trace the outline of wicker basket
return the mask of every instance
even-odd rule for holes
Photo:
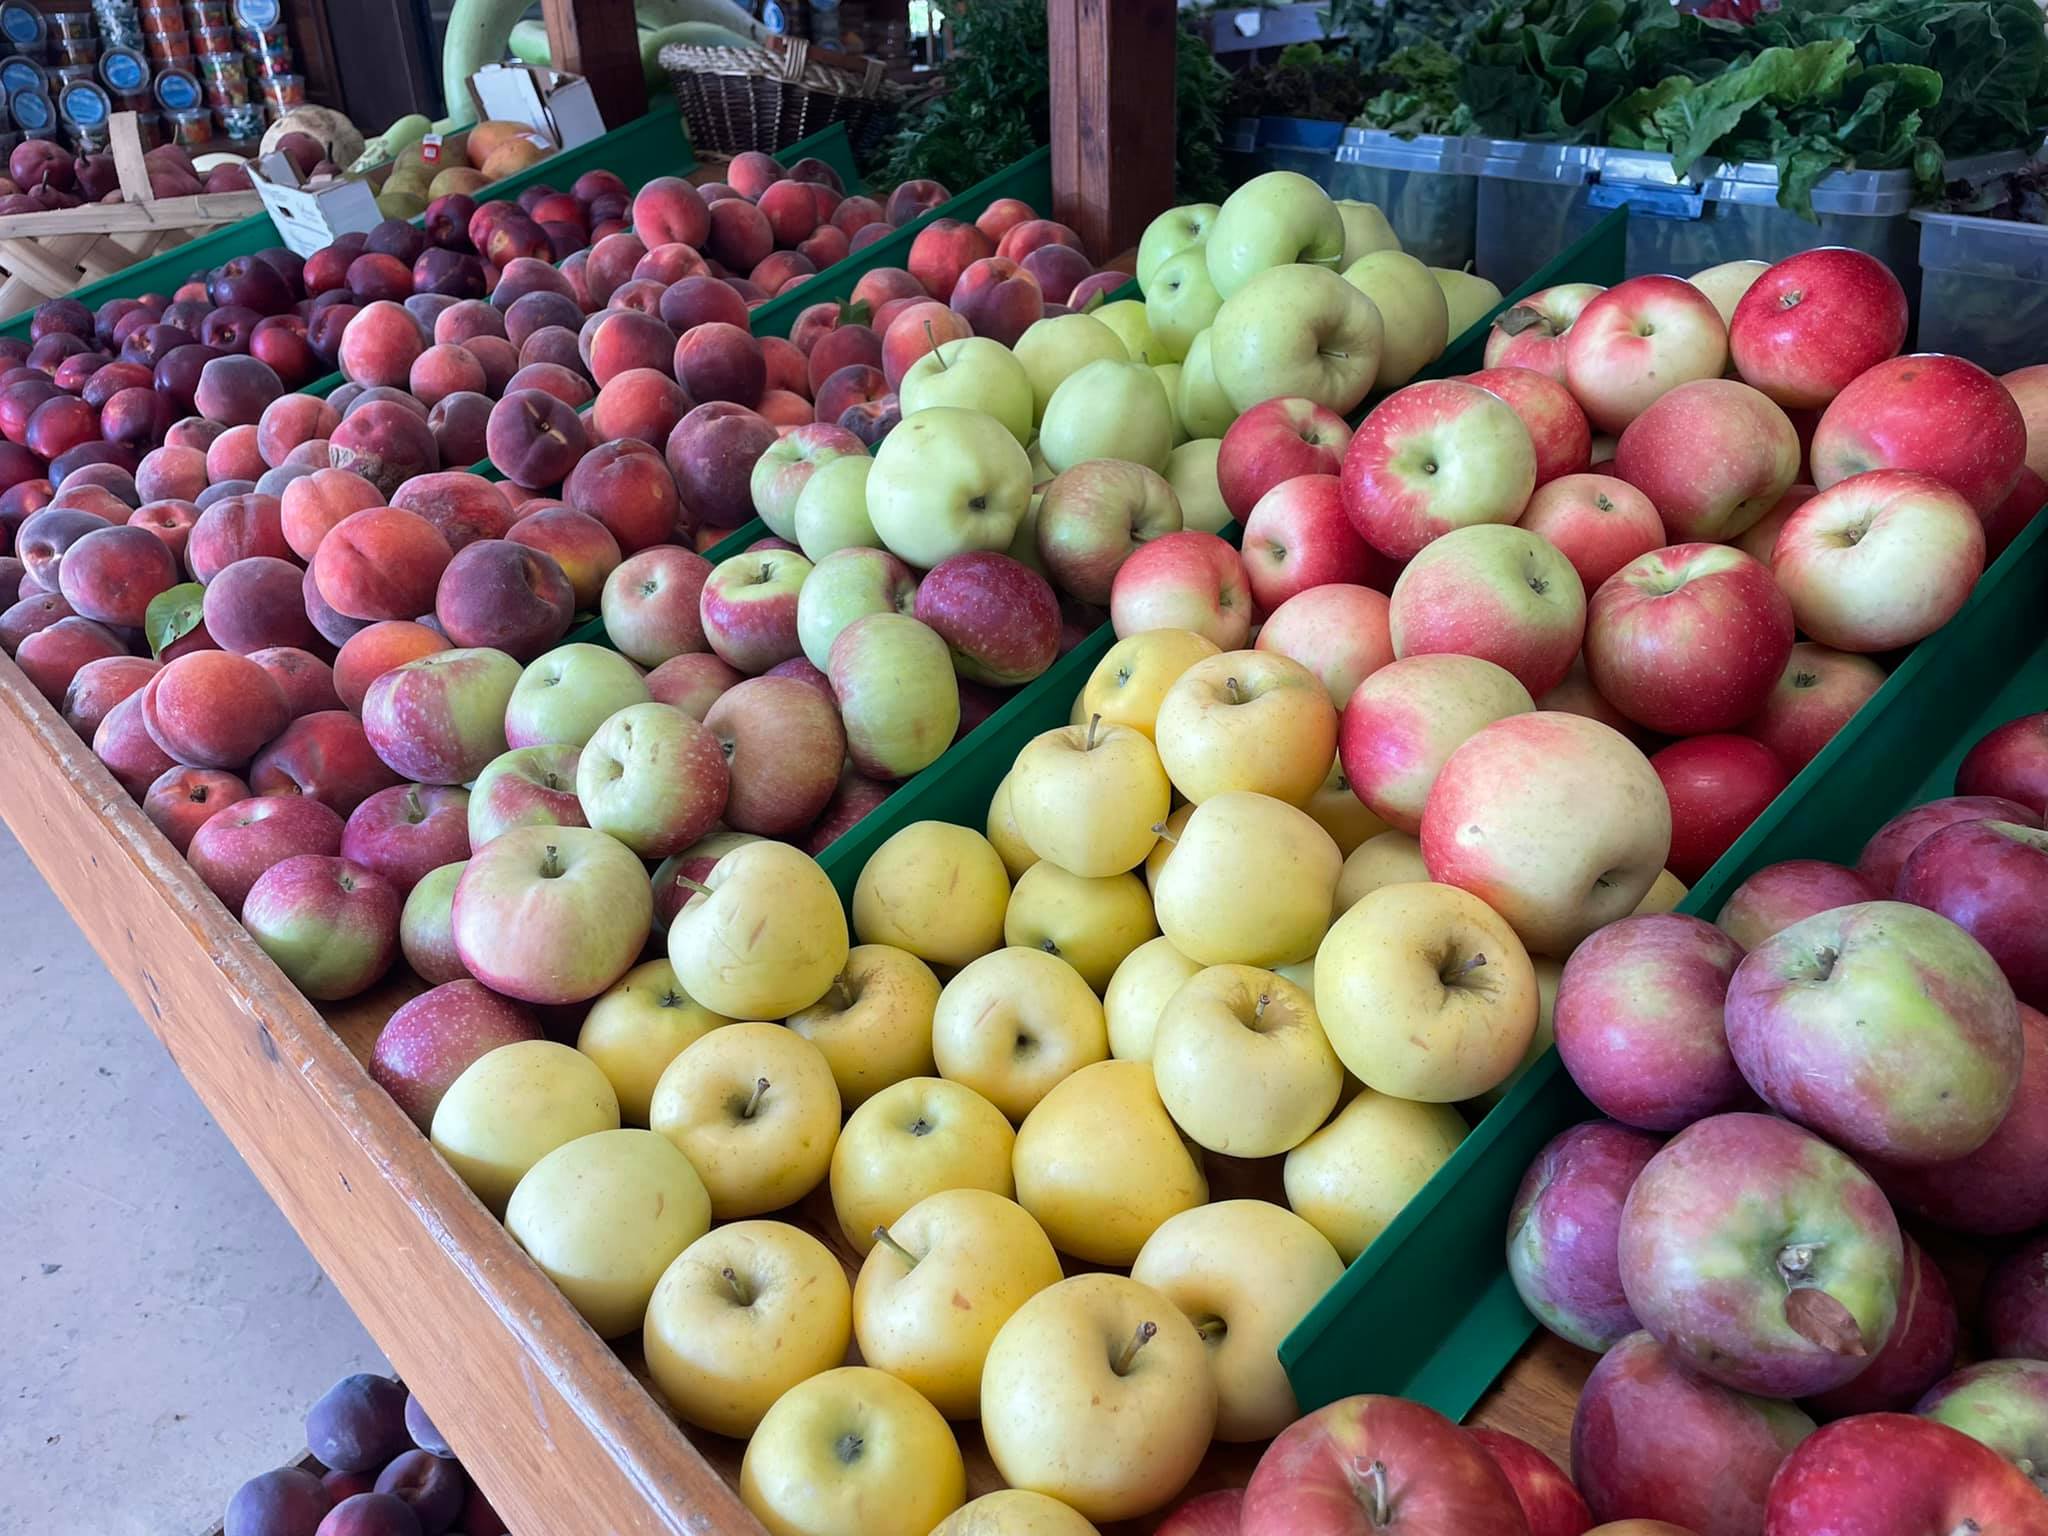
[[[897,113],[911,93],[887,79],[883,61],[825,52],[800,39],[775,39],[768,50],[669,44],[660,49],[659,61],[669,75],[694,147],[700,153],[729,156],[748,150],[775,151],[838,122],[844,123],[858,160],[868,161],[893,129]]]

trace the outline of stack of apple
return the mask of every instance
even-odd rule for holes
[[[1901,1217],[1976,1238],[2025,1234],[2048,1224],[2048,1018],[2041,912],[2048,889],[2048,717],[2034,715],[1994,730],[1965,757],[1954,795],[1904,812],[1871,837],[1854,868],[1805,859],[1759,869],[1728,898],[1715,925],[1677,914],[1633,917],[1593,935],[1566,960],[1553,1012],[1558,1052],[1575,1082],[1605,1116],[1559,1135],[1528,1172],[1509,1223],[1508,1268],[1530,1309],[1563,1338],[1606,1353],[1589,1379],[1573,1430],[1574,1474],[1596,1517],[1661,1517],[1709,1536],[1832,1531],[1848,1507],[1901,1508],[1910,1486],[1935,1529],[2048,1529],[2048,1501],[1955,1429],[2033,1473],[2048,1423],[2039,1241],[2002,1262],[1985,1291],[1985,1334],[1997,1361],[1954,1375],[1961,1327],[1947,1281]]]

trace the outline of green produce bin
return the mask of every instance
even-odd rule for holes
[[[1404,250],[1430,266],[1462,270],[1474,262],[1476,250],[1480,182],[1467,140],[1430,134],[1406,138],[1378,129],[1348,128],[1336,150],[1332,176],[1326,187],[1332,197],[1377,204],[1398,233]]]

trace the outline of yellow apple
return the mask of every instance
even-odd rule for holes
[[[1075,1072],[1048,1092],[1019,1128],[1013,1156],[1018,1202],[1031,1213],[1061,1252],[1095,1264],[1128,1266],[1151,1233],[1169,1216],[1207,1201],[1207,1180],[1198,1158],[1187,1147],[1161,1101],[1149,1062],[1101,1061]]]
[[[1537,990],[1530,958],[1511,926],[1480,899],[1456,887],[1421,882],[1384,887],[1362,899],[1332,926],[1317,953],[1315,991],[1325,1032],[1344,1065],[1369,1087],[1406,1099],[1448,1104],[1474,1097],[1507,1077],[1527,1049],[1537,1018]]]
[[[1073,875],[1053,863],[1040,862],[1019,879],[1004,919],[1004,940],[1009,945],[1043,950],[1070,963],[1095,992],[1103,992],[1119,964],[1135,948],[1158,934],[1151,898],[1143,881],[1132,872],[1096,878]]]
[[[1335,916],[1341,916],[1366,895],[1386,885],[1428,881],[1428,874],[1417,837],[1392,829],[1372,835],[1346,856],[1335,890],[1333,905]]]
[[[1184,529],[1219,533],[1233,521],[1221,494],[1217,467],[1222,439],[1213,436],[1191,437],[1170,453],[1164,474],[1181,505]],[[1176,379],[1175,418],[1179,421],[1180,402],[1184,397]]]
[[[670,962],[665,957],[637,965],[591,1004],[578,1033],[576,1048],[597,1063],[618,1095],[623,1125],[646,1128],[653,1089],[669,1063],[696,1039],[731,1020],[698,1004],[683,989]]]
[[[1401,252],[1402,243],[1384,213],[1376,204],[1355,200],[1337,200],[1336,205],[1343,224],[1345,239],[1340,265],[1346,269],[1363,257],[1378,251]]]
[[[687,1247],[663,1274],[648,1305],[642,1343],[649,1373],[671,1407],[686,1421],[721,1435],[743,1437],[752,1433],[770,1407],[789,1387],[841,1364],[851,1341],[851,1290],[839,1259],[817,1238],[799,1228],[775,1221],[741,1221],[716,1228]]]
[[[693,895],[672,921],[668,936],[669,957],[685,990],[705,1006],[732,1019],[783,1019],[821,998],[844,965],[850,945],[844,909],[832,883],[812,858],[787,843],[764,840],[743,845],[722,857],[703,882],[709,894]]]
[[[1103,996],[1110,1052],[1116,1059],[1149,1061],[1152,1056],[1156,1027],[1167,1000],[1204,967],[1179,952],[1163,935],[1136,948],[1118,967]]]
[[[1195,335],[1182,362],[1175,413],[1184,430],[1194,439],[1220,439],[1237,418],[1238,412],[1217,379],[1212,362],[1212,330],[1205,329]]]
[[[570,1047],[543,1039],[501,1045],[478,1058],[453,1081],[432,1115],[431,1142],[483,1202],[501,1217],[517,1184],[534,1165],[558,1147],[585,1135],[621,1127],[617,1096],[597,1063]]]
[[[1161,345],[1151,328],[1146,304],[1141,298],[1104,303],[1089,311],[1095,319],[1107,326],[1123,341],[1130,361],[1154,365],[1178,360],[1170,356],[1170,349]]]
[[[1028,1300],[999,1331],[984,1367],[981,1412],[983,1430],[994,1465],[1009,1485],[1056,1498],[1097,1523],[1133,1518],[1164,1506],[1184,1486],[1207,1452],[1216,1420],[1217,1391],[1201,1337],[1169,1298],[1131,1279],[1114,1274],[1085,1274],[1062,1281]]]
[[[862,944],[851,950],[845,967],[821,1001],[787,1019],[788,1028],[820,1048],[829,1064],[844,1107],[855,1107],[886,1086],[909,1078],[930,1076],[935,1070],[932,1048],[932,1020],[941,986],[929,967],[914,954],[882,944]]]
[[[1178,384],[1180,364],[1176,361],[1152,364],[1152,371],[1161,384],[1167,401],[1172,427],[1171,440],[1176,449],[1190,439],[1179,417],[1178,406]]]
[[[1301,988],[1270,971],[1242,964],[1208,967],[1186,983],[1164,1004],[1152,1043],[1151,1060],[1159,1095],[1172,1119],[1189,1138],[1210,1151],[1242,1158],[1270,1157],[1289,1151],[1316,1130],[1336,1107],[1343,1071],[1320,1026],[1312,1001]]]
[[[1154,730],[1161,763],[1174,788],[1196,804],[1230,790],[1253,791],[1300,805],[1313,795],[1326,779],[1336,746],[1337,713],[1322,682],[1306,666],[1277,652],[1249,650],[1224,653],[1193,663],[1170,686],[1160,704]]]
[[[971,828],[930,819],[905,826],[874,851],[860,871],[852,900],[853,935],[863,944],[887,944],[935,965],[957,968],[1003,944],[1003,913],[1011,891],[1005,863],[987,838]]]
[[[851,1366],[825,1371],[789,1389],[762,1418],[743,1455],[739,1485],[742,1500],[773,1536],[921,1536],[965,1502],[965,1467],[952,1431],[932,1405],[892,1376],[866,1366]]]
[[[716,1220],[724,1221],[781,1209],[798,1200],[826,1177],[839,1127],[840,1099],[830,1065],[820,1048],[782,1025],[746,1021],[713,1031],[682,1052],[664,1073],[653,1096],[649,1126],[683,1151],[704,1181]]]
[[[1216,1438],[1229,1443],[1269,1439],[1300,1415],[1295,1395],[1277,1355],[1281,1341],[1343,1275],[1344,1264],[1330,1242],[1298,1214],[1266,1201],[1242,1199],[1206,1205],[1171,1218],[1156,1231],[1133,1263],[1131,1278],[1160,1292],[1177,1306],[1205,1340],[1217,1389]]]
[[[1014,882],[1039,860],[1026,841],[1016,823],[1011,798],[1011,778],[1006,774],[991,798],[986,827],[986,836],[1001,858],[1010,880]]]
[[[874,1228],[889,1225],[925,1197],[943,1190],[977,1188],[1007,1197],[1015,1195],[1012,1162],[1015,1133],[1010,1123],[996,1107],[962,1084],[928,1076],[897,1083],[875,1095],[849,1116],[835,1146],[830,1171],[830,1193],[836,1219],[849,1245],[863,1255],[872,1247]]]
[[[1466,1123],[1450,1105],[1412,1102],[1366,1088],[1350,1101],[1332,1121],[1287,1155],[1283,1176],[1288,1205],[1326,1237],[1347,1264],[1362,1252],[1452,1155],[1466,1133]]]
[[[1065,1503],[1045,1495],[1018,1489],[1001,1489],[972,1500],[934,1529],[930,1536],[1101,1536],[1094,1524]]]
[[[1031,1296],[1062,1279],[1060,1263],[1046,1234],[1016,1202],[982,1189],[952,1189],[926,1196],[885,1227],[878,1227],[854,1288],[854,1328],[863,1361],[908,1383],[950,1419],[971,1419],[979,1413],[981,1373],[988,1349],[1001,1325]]]
[[[1689,893],[1688,887],[1667,869],[1660,872],[1632,915],[1656,914],[1674,911],[1685,899]]]
[[[968,965],[943,987],[934,1020],[934,1052],[940,1075],[974,1089],[1013,1121],[1021,1121],[1054,1085],[1079,1068],[1108,1057],[1106,1023],[1100,1001],[1075,969],[1057,957],[1036,949],[1003,948]]]
[[[1151,740],[1135,729],[1092,720],[1087,725],[1063,727],[1043,733],[1024,746],[1010,772],[1012,815],[1026,843],[1040,858],[1078,875],[1100,876],[1122,873],[1140,865],[1156,843],[1155,827],[1171,809],[1171,785]]]
[[[1215,643],[1195,631],[1163,629],[1139,632],[1116,641],[1091,673],[1076,704],[1083,720],[1099,714],[1105,723],[1126,726],[1152,739],[1158,710],[1169,688],[1191,665],[1220,653]]]
[[[1489,1109],[1500,1102],[1514,1084],[1555,1042],[1554,1015],[1557,994],[1563,965],[1552,957],[1531,955],[1531,961],[1535,974],[1538,996],[1538,1013],[1536,1027],[1521,1060],[1503,1081],[1475,1098],[1475,1102]]]
[[[1476,274],[1460,270],[1431,267],[1431,273],[1445,297],[1448,311],[1448,334],[1452,341],[1459,339],[1500,305],[1503,297],[1497,286]]]
[[[1227,790],[1199,804],[1183,828],[1153,887],[1160,930],[1189,958],[1211,965],[1236,963],[1268,967],[1304,960],[1314,953],[1329,925],[1335,886],[1343,861],[1326,831],[1296,806],[1261,794]]]
[[[1366,840],[1388,830],[1388,825],[1360,801],[1343,771],[1341,761],[1334,758],[1328,775],[1303,807],[1330,835],[1340,854],[1347,857]]]
[[[646,1130],[623,1129],[593,1133],[562,1145],[535,1164],[516,1187],[506,1208],[505,1227],[602,1338],[617,1338],[641,1329],[654,1288],[675,1258],[710,1229],[710,1198],[688,1158],[662,1137]]]
[[[1756,260],[1736,260],[1718,264],[1693,274],[1688,281],[1706,295],[1726,325],[1731,322],[1736,306],[1747,291],[1767,269],[1767,263]]]
[[[1450,335],[1448,301],[1427,265],[1399,250],[1378,250],[1347,265],[1343,279],[1373,299],[1384,319],[1382,350],[1372,389],[1381,393],[1402,387],[1443,354]]]

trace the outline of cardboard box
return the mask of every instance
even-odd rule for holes
[[[383,220],[370,181],[353,178],[335,179],[316,188],[306,187],[285,155],[274,152],[249,163],[251,180],[285,245],[301,257],[309,256],[347,232],[368,232]]]
[[[575,147],[603,135],[605,126],[589,84],[584,78],[543,68],[518,65],[488,65],[471,76],[467,85],[481,120],[516,121],[551,139],[560,150]]]

